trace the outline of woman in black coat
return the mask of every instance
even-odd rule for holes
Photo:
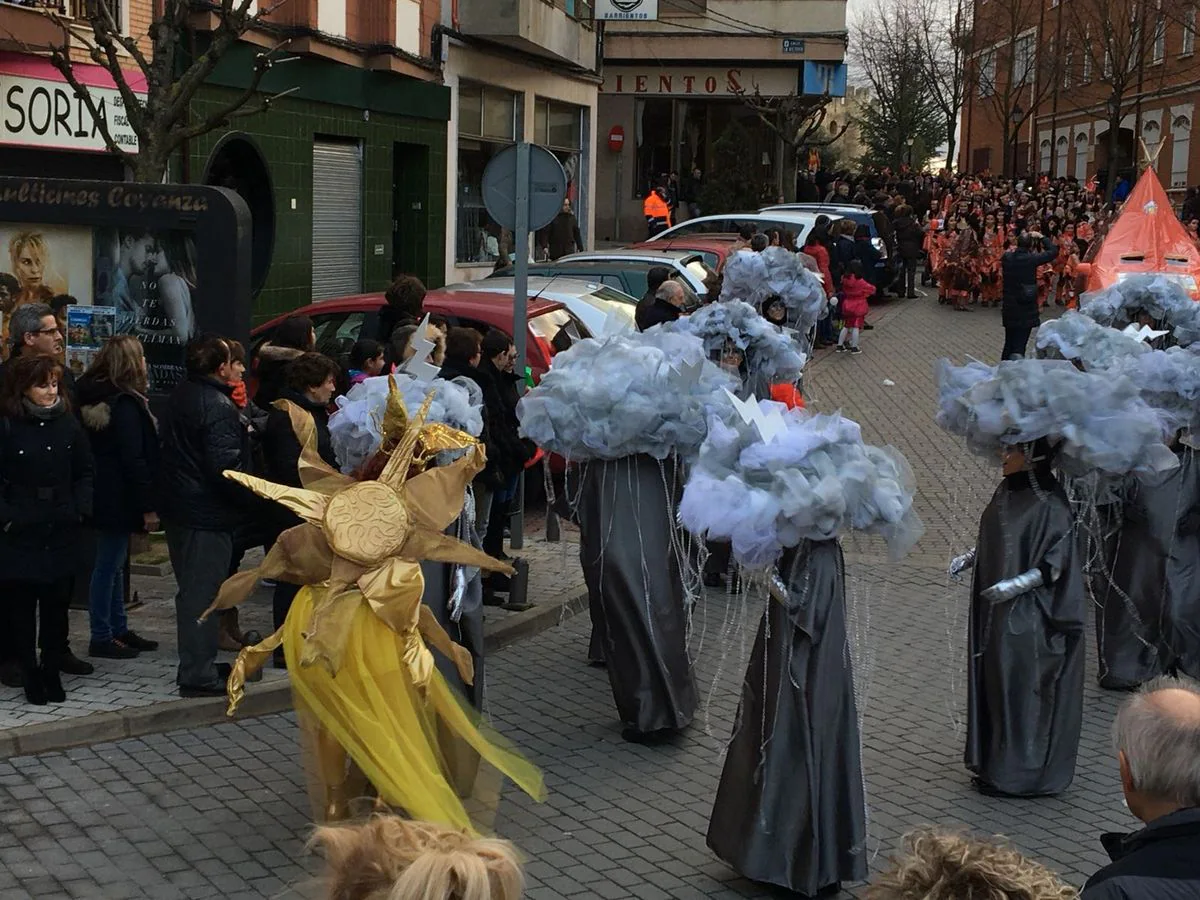
[[[129,554],[131,534],[159,530],[155,491],[159,460],[157,425],[146,396],[147,366],[141,342],[133,335],[119,335],[109,340],[77,384],[76,395],[94,459],[96,477],[93,522],[96,535],[96,550],[90,584],[89,603],[91,633],[89,656],[122,660],[158,648],[158,643],[144,638],[129,629],[125,612],[125,564]]]
[[[65,700],[59,665],[68,640],[68,612],[74,572],[78,565],[82,521],[92,513],[92,458],[84,431],[59,393],[60,364],[50,356],[19,356],[5,367],[0,393],[0,569],[0,596],[23,680],[26,699],[37,706]],[[37,659],[39,617],[43,648],[40,668]]]

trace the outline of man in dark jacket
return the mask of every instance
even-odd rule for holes
[[[1005,329],[1005,340],[1001,359],[1005,360],[1025,355],[1030,334],[1041,322],[1037,300],[1037,268],[1056,259],[1058,252],[1057,245],[1034,231],[1020,236],[1016,248],[1005,253],[1001,259],[1003,284],[1002,323]],[[1035,252],[1034,246],[1043,246],[1042,252]]]
[[[1101,841],[1113,861],[1089,878],[1081,900],[1200,900],[1200,770],[1196,767],[1200,748],[1200,686],[1191,680],[1162,677],[1144,685],[1139,693],[1125,702],[1117,714],[1114,733],[1123,792],[1130,812],[1146,824],[1142,829],[1129,835],[1104,834]]]
[[[653,303],[647,307],[638,309],[635,313],[635,321],[639,331],[646,331],[659,324],[676,320],[681,317],[686,300],[682,286],[674,280],[667,280],[660,285],[656,292]]]
[[[915,286],[917,264],[922,251],[924,230],[912,213],[912,208],[906,204],[901,204],[896,211],[896,218],[893,225],[897,250],[902,267],[897,279],[897,287],[903,286],[907,298],[911,299],[916,297]]]
[[[212,616],[200,624],[197,619],[210,606],[227,574],[233,549],[233,531],[251,504],[250,493],[224,477],[225,470],[246,470],[250,454],[249,437],[232,397],[233,359],[229,342],[212,334],[195,337],[186,348],[187,378],[179,384],[172,395],[161,431],[163,440],[161,468],[161,518],[165,526],[168,547],[177,582],[176,611],[180,662],[176,679],[182,697],[223,696],[229,666],[218,667],[215,662],[218,650],[218,617]]]
[[[286,386],[286,370],[289,364],[303,353],[314,350],[316,341],[315,330],[312,320],[306,316],[293,316],[286,319],[275,329],[270,338],[258,349],[254,365],[258,386],[253,399],[260,408],[266,409],[281,395]]]
[[[564,199],[562,207],[548,225],[537,233],[538,251],[544,259],[555,259],[583,249],[583,236],[579,232],[579,221],[571,210],[571,201]]]
[[[385,292],[386,307],[380,308],[376,338],[387,347],[390,343],[391,337],[397,326],[407,321],[418,322],[422,316],[423,301],[427,291],[422,281],[414,275],[398,275]]]

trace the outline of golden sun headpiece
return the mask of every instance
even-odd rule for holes
[[[315,595],[300,665],[323,665],[334,675],[340,668],[352,619],[360,603],[365,602],[404,644],[404,659],[417,686],[427,685],[434,663],[426,641],[452,660],[466,683],[474,681],[470,653],[450,639],[429,608],[421,603],[424,586],[420,563],[427,560],[512,572],[510,567],[444,532],[462,512],[466,488],[486,462],[484,447],[470,435],[440,424],[424,424],[433,396],[429,395],[416,415],[409,417],[394,379],[389,379],[389,395],[381,430],[388,459],[377,481],[359,481],[328,466],[316,451],[316,428],[309,414],[285,400],[275,404],[288,412],[302,449],[298,465],[302,488],[281,485],[240,472],[227,471],[224,476],[283,506],[299,516],[303,523],[283,533],[258,568],[228,578],[206,615],[241,604],[262,577],[309,586]],[[230,714],[242,698],[244,682],[282,643],[282,628],[264,641],[241,652],[229,680]],[[425,467],[440,450],[466,451],[447,466]]]

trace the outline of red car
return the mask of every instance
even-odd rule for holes
[[[732,255],[734,243],[740,238],[737,234],[704,234],[702,235],[682,236],[678,238],[642,242],[629,245],[629,249],[654,250],[684,250],[697,252],[703,256],[705,264],[720,273],[727,258]]]

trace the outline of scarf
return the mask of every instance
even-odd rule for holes
[[[50,421],[59,417],[66,411],[63,399],[59,396],[54,405],[47,407],[37,405],[33,403],[27,398],[22,397],[22,404],[25,411],[30,417],[36,420]]]

